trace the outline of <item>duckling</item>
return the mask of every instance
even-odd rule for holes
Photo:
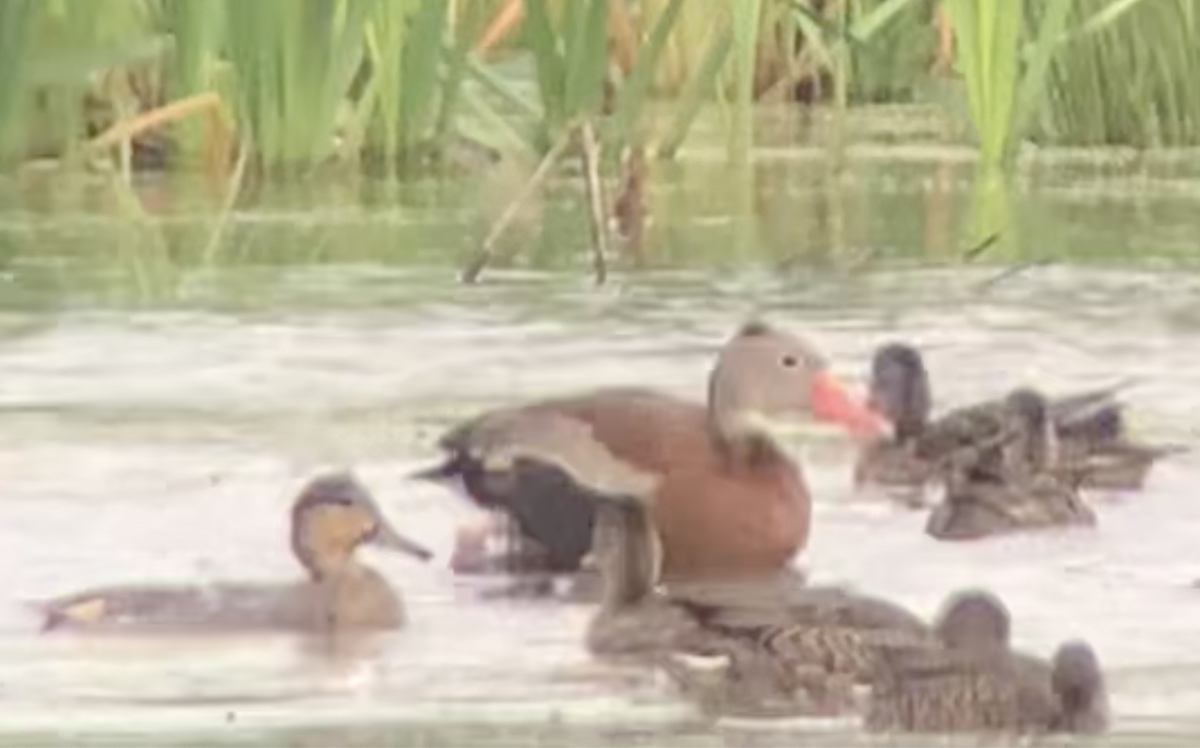
[[[1045,732],[1099,733],[1106,729],[1108,720],[1107,693],[1099,662],[1092,648],[1083,641],[1070,641],[1060,646],[1050,663],[1009,649],[1011,620],[1008,611],[997,597],[979,590],[965,590],[949,597],[935,626],[943,648],[886,648],[881,653],[865,716],[868,731],[951,732],[999,731],[1024,733]]]
[[[996,435],[1002,402],[990,401],[953,410],[931,420],[932,399],[929,376],[919,350],[905,343],[889,343],[878,348],[872,361],[870,399],[875,408],[893,424],[893,433],[887,438],[877,440],[864,448],[855,467],[855,483],[904,488],[901,498],[914,505],[923,503],[925,485],[936,481],[963,458],[960,452],[990,442]],[[1115,386],[1056,399],[1048,404],[1048,412],[1061,447],[1061,470],[1081,488],[1140,489],[1155,461],[1171,453],[1182,451],[1182,447],[1145,445],[1134,442],[1127,436],[1122,405],[1115,396],[1124,385]]]
[[[973,539],[1017,530],[1066,525],[1095,525],[1094,511],[1083,501],[1074,484],[1059,469],[1058,442],[1046,399],[1033,390],[1022,388],[1009,393],[996,417],[997,434],[994,443],[976,449],[971,461],[959,466],[947,476],[945,496],[928,517],[926,533],[938,539],[949,540]]]
[[[384,517],[366,488],[348,473],[335,473],[312,479],[294,501],[291,514],[291,548],[309,578],[290,584],[233,583],[187,586],[122,586],[94,589],[42,602],[43,632],[64,629],[151,632],[208,632],[274,629],[319,633],[396,629],[407,621],[402,598],[377,571],[359,563],[354,556],[358,546],[368,544],[400,551],[427,562],[433,553],[397,532]]]

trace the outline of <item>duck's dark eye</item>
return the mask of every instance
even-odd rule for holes
[[[798,359],[794,356],[789,354],[782,357],[781,362],[782,366],[789,368],[795,368],[798,364]]]

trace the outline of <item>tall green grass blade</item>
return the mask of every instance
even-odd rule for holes
[[[467,76],[469,62],[474,43],[487,19],[485,2],[467,1],[467,7],[455,26],[453,44],[444,51],[446,63],[446,75],[441,98],[441,104],[437,119],[436,134],[439,139],[439,145],[445,145],[445,139],[454,127],[455,115],[463,86]]]
[[[220,51],[224,3],[215,3],[210,0],[162,0],[161,9],[165,29],[173,41],[173,57],[169,68],[168,89],[171,98],[180,98],[206,90],[209,84],[209,63]]]
[[[608,63],[607,40],[607,0],[571,0],[567,5],[565,31],[563,35],[566,69],[565,73],[564,108],[567,118],[573,118],[598,113],[603,93],[603,81]]]
[[[866,12],[858,14],[849,26],[847,33],[850,41],[861,44],[867,44],[880,32],[914,4],[912,0],[884,0],[884,2],[874,6]]]
[[[237,0],[226,0],[225,9],[227,50],[236,72],[239,118],[251,136],[260,162],[268,169],[309,167],[332,154],[336,121],[350,80],[361,60],[363,45],[363,23],[375,0],[258,0],[248,3]]]
[[[691,126],[704,103],[717,86],[720,73],[732,51],[734,42],[732,29],[727,26],[721,26],[707,48],[699,66],[688,80],[674,109],[674,114],[658,148],[658,155],[662,158],[673,158],[684,141]]]
[[[1039,134],[1054,141],[1083,144],[1129,144],[1137,146],[1194,145],[1200,143],[1200,93],[1194,83],[1200,75],[1200,45],[1196,45],[1198,8],[1193,0],[1166,0],[1152,3],[1139,0],[1075,0],[1073,18],[1049,69],[1047,91],[1041,98]]]
[[[622,140],[628,142],[634,137],[633,131],[640,118],[654,74],[660,62],[667,40],[675,26],[683,6],[683,0],[670,0],[659,14],[645,42],[640,47],[629,75],[623,83],[617,96],[616,109],[618,121],[618,131]]]
[[[280,47],[281,25],[272,21],[272,10],[279,10],[269,1],[246,3],[235,0],[227,0],[225,9],[227,50],[236,74],[235,89],[238,95],[238,115],[241,125],[253,143],[259,162],[268,169],[283,160],[284,148],[280,140],[279,101],[284,78],[280,63]]]
[[[497,112],[480,92],[469,87],[464,87],[462,101],[475,116],[474,120],[470,117],[464,117],[460,123],[464,133],[506,154],[520,154],[536,160],[538,152],[538,136],[539,132],[528,126],[523,128]]]
[[[525,29],[528,42],[534,54],[537,81],[545,118],[543,139],[547,148],[553,139],[551,133],[557,131],[565,122],[566,117],[565,100],[566,74],[564,57],[559,48],[559,37],[554,27],[546,0],[525,0]]]
[[[752,112],[754,93],[754,76],[760,29],[761,0],[730,0],[732,7],[734,73],[734,103],[732,131],[729,143],[729,157],[732,161],[741,162],[748,160],[749,152],[753,142],[753,125]]]
[[[869,99],[893,96],[913,88],[917,79],[926,75],[930,33],[927,20],[921,17],[922,0],[886,0],[882,2],[851,0],[838,6],[838,22],[831,22],[811,6],[809,0],[792,0],[788,19],[802,35],[810,64],[809,75],[823,68],[831,70],[835,77],[839,104],[844,105],[852,98]]]
[[[978,137],[981,159],[988,164],[1001,164],[1008,156],[1013,137],[1013,113],[1018,74],[1021,29],[1023,8],[1021,3],[1010,3],[1003,0],[946,0],[946,5],[956,36],[957,60],[966,85],[969,106]]]
[[[370,134],[371,148],[389,164],[395,164],[397,159],[414,157],[423,146],[432,144],[435,139],[435,127],[440,116],[439,97],[442,91],[441,64],[444,53],[444,40],[449,8],[448,0],[391,0],[376,5],[369,34],[373,76],[369,104],[372,108]]]
[[[1014,120],[1012,126],[1014,139],[1024,136],[1028,124],[1040,106],[1047,87],[1051,64],[1072,12],[1075,0],[1058,0],[1043,4],[1042,12],[1034,24],[1035,36],[1031,48],[1031,53],[1025,64],[1017,94]]]
[[[1114,0],[1104,6],[1079,26],[1070,36],[1077,37],[1097,32],[1120,20],[1125,14],[1130,12],[1145,0]]]
[[[37,119],[31,128],[40,150],[51,149],[72,161],[86,136],[120,116],[133,113],[137,105],[125,75],[107,75],[110,71],[143,66],[148,69],[161,64],[168,42],[155,28],[153,9],[148,0],[59,0],[40,4],[28,32],[32,37],[22,75],[27,86],[38,90],[37,105],[32,112]],[[101,106],[87,111],[79,104],[87,101]]]
[[[411,16],[402,58],[404,67],[402,78],[404,87],[400,93],[401,110],[400,127],[400,141],[407,150],[432,137],[432,130],[437,114],[437,97],[441,83],[440,66],[448,7],[448,0],[422,0]]]
[[[806,45],[815,59],[819,64],[832,67],[835,63],[835,56],[831,48],[832,40],[836,39],[837,29],[831,24],[827,24],[818,16],[805,6],[799,5],[793,13],[793,20],[803,36]]]
[[[502,77],[473,57],[468,57],[467,70],[471,78],[479,83],[486,89],[499,97],[518,111],[521,116],[533,119],[541,119],[544,115],[544,110],[539,103],[524,95]]]
[[[41,3],[37,0],[7,0],[0,4],[0,163],[8,163],[19,155],[24,145],[24,130],[28,123],[26,119],[28,93],[27,69],[29,49],[35,15]]]
[[[212,70],[222,45],[224,3],[207,0],[161,0],[162,25],[173,41],[173,47],[166,85],[167,97],[172,100],[179,99],[210,89],[212,85]],[[203,130],[200,123],[190,119],[180,123],[175,141],[185,158],[197,156],[203,146]]]
[[[381,158],[393,164],[401,149],[400,137],[402,110],[400,99],[404,87],[402,57],[407,29],[405,20],[410,9],[409,3],[382,3],[376,6],[366,32],[368,57],[370,61],[371,77],[360,106],[367,109],[368,133],[366,137],[371,151],[370,156]]]

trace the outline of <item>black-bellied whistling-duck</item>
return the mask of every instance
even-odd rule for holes
[[[959,732],[1054,733],[1097,733],[1106,729],[1108,720],[1107,692],[1101,668],[1092,647],[1080,640],[1062,644],[1050,662],[1010,650],[1010,616],[1001,602],[989,593],[969,589],[951,596],[934,627],[943,647],[896,647],[881,649],[864,722],[869,730],[880,732],[954,733]]]
[[[994,435],[1003,403],[991,401],[950,411],[942,416],[931,418],[932,402],[930,380],[920,352],[908,343],[889,343],[878,348],[873,358],[870,381],[870,399],[873,406],[893,424],[892,434],[865,447],[855,469],[856,482],[913,488],[942,479],[948,464],[961,457],[961,450],[970,449]],[[1151,446],[1135,443],[1126,434],[1122,403],[1116,399],[1118,386],[1055,399],[1047,405],[1059,446],[1059,469],[1066,479],[1084,488],[1140,489],[1154,461],[1180,448]]]
[[[591,548],[596,497],[645,495],[663,546],[663,578],[734,578],[780,568],[803,547],[808,537],[810,504],[803,476],[772,436],[779,426],[811,418],[839,423],[858,433],[875,434],[883,423],[875,414],[851,397],[829,369],[824,356],[803,339],[756,321],[741,328],[722,348],[710,376],[707,405],[644,389],[614,388],[488,412],[453,429],[439,441],[448,456],[444,463],[416,475],[431,480],[461,479],[470,497],[483,508],[502,510],[512,516],[524,534],[538,541],[558,569],[574,570]]]
[[[337,633],[400,628],[406,621],[402,597],[374,570],[355,561],[355,550],[365,544],[397,550],[427,561],[432,553],[392,529],[365,487],[349,474],[337,473],[316,478],[307,485],[292,504],[291,549],[309,576],[305,581],[281,584],[227,583],[172,586],[145,585],[98,588],[54,599],[40,605],[45,615],[43,630],[70,629],[111,631],[193,633],[274,629],[316,633]]]
[[[1096,515],[1081,497],[1073,481],[1061,473],[1055,430],[1046,400],[1036,391],[1024,388],[1013,391],[995,410],[994,434],[987,434],[988,445],[978,445],[969,461],[960,461],[947,473],[945,491],[940,503],[932,509],[926,528],[928,534],[942,540],[965,540],[1021,530],[1070,525],[1094,525]]]

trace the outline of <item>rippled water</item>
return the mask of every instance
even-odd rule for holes
[[[579,641],[590,610],[583,606],[480,600],[477,582],[456,579],[444,568],[455,521],[470,512],[461,499],[403,476],[431,457],[437,432],[482,407],[591,386],[634,383],[700,398],[713,352],[739,321],[756,312],[818,341],[848,378],[861,382],[873,346],[900,336],[924,346],[943,406],[990,396],[1021,382],[1060,392],[1135,377],[1133,425],[1148,437],[1195,445],[1200,404],[1194,373],[1200,366],[1200,277],[1186,270],[1200,227],[1200,182],[1183,166],[1160,170],[1067,167],[1025,175],[1015,207],[1017,246],[982,270],[945,266],[961,249],[968,185],[956,162],[907,161],[882,168],[870,152],[854,157],[845,173],[814,178],[812,153],[764,162],[740,185],[703,153],[658,175],[652,185],[647,271],[623,273],[598,290],[579,271],[578,204],[549,201],[539,223],[515,230],[525,253],[517,268],[490,274],[482,287],[457,286],[452,270],[480,236],[474,193],[405,196],[368,207],[313,199],[240,213],[217,256],[208,256],[204,213],[187,201],[167,206],[153,228],[112,215],[103,193],[79,209],[53,188],[15,202],[0,183],[0,672],[0,743],[137,741],[152,744],[786,745],[859,742],[853,721],[808,721],[774,726],[708,725],[653,676],[591,663]],[[1156,470],[1144,493],[1095,497],[1100,526],[961,544],[938,544],[922,534],[923,516],[853,495],[848,484],[853,448],[839,433],[823,432],[797,447],[815,497],[815,531],[801,562],[819,579],[851,583],[931,614],[949,591],[965,585],[987,585],[1007,599],[1020,645],[1043,655],[1068,636],[1092,640],[1111,675],[1115,744],[1192,743],[1200,732],[1200,588],[1198,453],[1178,456]],[[386,640],[380,656],[357,666],[322,665],[288,637],[168,639],[40,637],[26,602],[91,585],[130,581],[289,579],[297,573],[287,548],[286,511],[293,494],[314,471],[351,465],[371,487],[396,525],[440,552],[430,566],[374,552],[368,556],[406,595],[412,625]],[[1075,259],[991,283],[1003,261]],[[884,260],[858,267],[864,253]]]
[[[736,322],[755,308],[820,342],[847,376],[860,380],[873,345],[900,335],[926,347],[942,404],[988,396],[1013,383],[1032,382],[1056,392],[1135,376],[1135,422],[1148,435],[1191,444],[1200,402],[1193,385],[1200,349],[1192,320],[1200,308],[1200,280],[1185,275],[1073,270],[1033,272],[982,297],[972,289],[982,276],[961,271],[891,271],[832,284],[801,298],[766,276],[747,275],[718,284],[680,274],[592,291],[563,275],[514,279],[524,292],[481,297],[435,273],[322,269],[321,280],[351,297],[357,285],[383,284],[420,302],[244,315],[201,311],[68,311],[34,326],[12,314],[0,348],[0,468],[6,492],[0,504],[0,730],[14,736],[53,735],[73,740],[115,732],[125,739],[306,742],[623,743],[638,737],[687,743],[829,741],[846,723],[801,723],[782,733],[713,733],[653,677],[591,664],[579,645],[586,607],[483,601],[443,568],[454,522],[467,507],[435,487],[405,482],[404,472],[432,456],[431,437],[455,417],[482,407],[551,392],[630,381],[699,397],[712,353]],[[956,586],[982,583],[1001,593],[1012,607],[1019,643],[1043,654],[1068,635],[1089,637],[1110,669],[1117,741],[1142,743],[1156,735],[1195,736],[1200,705],[1200,592],[1189,585],[1200,573],[1200,504],[1193,495],[1200,468],[1192,455],[1162,465],[1142,495],[1097,498],[1101,526],[956,545],[936,543],[921,534],[922,515],[854,498],[847,487],[852,445],[830,433],[800,449],[817,504],[813,540],[802,561],[820,578],[851,582],[929,612]],[[370,557],[407,595],[412,623],[370,664],[339,670],[317,664],[285,636],[214,640],[39,637],[22,602],[92,584],[131,580],[286,578],[297,573],[286,549],[285,508],[301,481],[325,465],[355,466],[378,495],[395,523],[442,552],[438,562],[426,567],[377,553]],[[557,306],[590,313],[543,314]]]

